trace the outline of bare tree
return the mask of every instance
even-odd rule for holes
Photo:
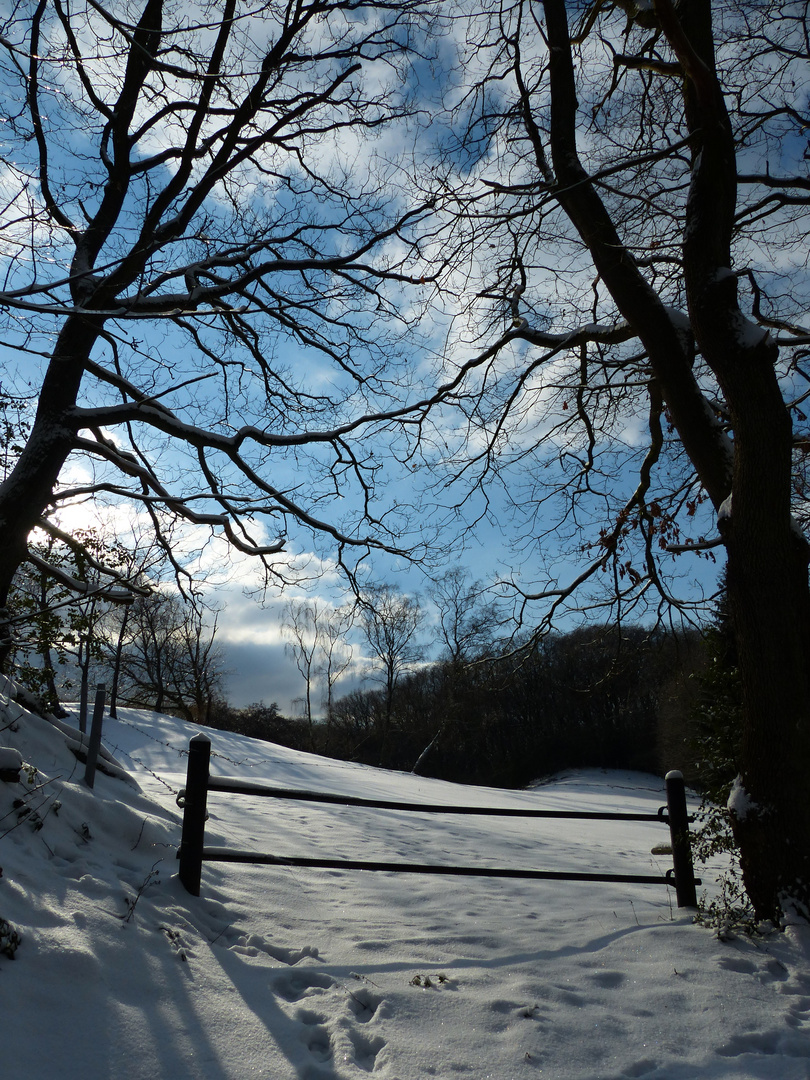
[[[307,602],[291,600],[285,606],[282,623],[282,631],[288,640],[285,650],[294,659],[297,668],[305,683],[305,693],[301,701],[309,732],[310,746],[314,746],[312,701],[313,685],[316,673],[315,659],[318,649],[317,620],[319,610],[317,601]]]
[[[417,773],[430,753],[448,731],[456,725],[461,707],[460,699],[464,696],[468,665],[475,660],[482,660],[487,652],[492,658],[493,632],[497,619],[492,602],[484,603],[485,590],[480,582],[472,580],[469,571],[460,566],[453,566],[432,583],[429,594],[437,610],[439,622],[438,626],[444,671],[441,681],[443,696],[434,730],[410,771]]]
[[[169,708],[166,694],[169,677],[171,638],[181,623],[173,610],[175,603],[169,595],[157,592],[136,600],[129,612],[124,633],[118,635],[118,645],[121,651],[118,667],[117,697],[134,706],[152,708],[159,712]]]
[[[418,599],[401,594],[392,585],[384,584],[367,589],[361,615],[361,628],[373,658],[380,666],[380,676],[384,689],[384,700],[381,718],[380,745],[381,765],[386,763],[394,706],[395,689],[401,675],[412,668],[422,655],[422,650],[416,636],[423,620],[423,615]]]
[[[440,636],[443,648],[452,665],[458,666],[474,658],[492,643],[492,634],[496,619],[492,604],[485,602],[485,590],[480,582],[472,580],[469,570],[456,565],[435,580],[430,590],[430,596],[438,611]]]
[[[404,94],[411,39],[424,3],[321,0],[252,4],[227,0],[218,8],[173,0],[127,0],[112,7],[90,0],[72,4],[41,0],[13,8],[0,27],[0,80],[14,108],[6,118],[0,244],[5,267],[0,296],[4,347],[16,351],[26,382],[39,390],[37,411],[18,458],[0,486],[0,608],[27,549],[27,537],[47,509],[86,495],[140,501],[161,537],[171,517],[223,534],[234,546],[263,560],[269,576],[285,574],[278,557],[294,524],[309,539],[325,535],[340,553],[393,547],[404,518],[370,510],[380,460],[352,435],[373,432],[375,450],[383,444],[404,381],[391,378],[389,364],[397,352],[385,329],[400,313],[409,274],[410,229],[424,211],[389,201],[385,178],[374,178],[362,141],[409,109]],[[325,518],[319,506],[337,491],[356,496],[341,517]],[[64,480],[65,464],[83,458],[87,481]],[[183,570],[167,538],[166,553]]]
[[[144,595],[150,595],[155,587],[160,567],[165,561],[163,547],[154,536],[145,535],[138,527],[137,523],[132,523],[128,548],[119,543],[119,559],[123,580],[142,590]],[[132,609],[130,604],[119,605],[111,609],[104,627],[104,645],[108,660],[112,659],[112,674],[110,680],[108,700],[109,715],[113,718],[117,717],[118,692],[121,668]]]
[[[809,445],[802,403],[807,398],[807,216],[810,200],[806,161],[808,43],[805,6],[784,3],[689,0],[572,5],[560,0],[509,0],[502,4],[455,11],[469,20],[466,94],[457,93],[436,191],[450,225],[432,239],[457,268],[446,295],[458,296],[460,268],[470,271],[469,306],[459,313],[444,399],[464,412],[471,441],[459,449],[459,480],[473,479],[484,498],[492,480],[513,498],[516,538],[535,563],[535,582],[514,580],[520,620],[544,630],[560,612],[584,602],[583,588],[618,619],[678,602],[668,561],[685,550],[689,560],[724,548],[745,703],[740,773],[731,809],[747,889],[760,918],[810,913],[810,805],[805,794],[810,755],[810,606],[807,540],[791,515],[793,464]],[[552,535],[555,548],[570,540],[570,559],[543,568],[543,550]],[[458,366],[458,349],[484,337],[487,347]],[[459,511],[470,505],[470,494],[458,494]]]
[[[325,705],[327,722],[331,722],[335,687],[338,681],[351,670],[353,663],[353,648],[348,639],[348,633],[353,624],[355,615],[353,606],[345,605],[340,607],[330,607],[325,611],[319,627],[319,642],[320,660],[318,672],[323,680]]]
[[[315,745],[313,729],[313,697],[322,683],[327,723],[331,718],[333,692],[336,683],[352,664],[352,649],[346,638],[353,616],[351,606],[336,608],[315,599],[309,601],[290,601],[285,605],[281,630],[288,639],[287,650],[294,660],[305,683],[305,693],[301,702],[309,729],[311,745]]]
[[[120,699],[132,705],[177,713],[189,720],[206,724],[213,704],[219,697],[225,672],[220,649],[216,642],[217,616],[206,612],[200,604],[185,602],[176,594],[157,590],[149,596],[138,598],[132,605],[123,638],[119,690]]]

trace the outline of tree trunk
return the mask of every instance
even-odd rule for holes
[[[739,779],[730,806],[746,889],[758,916],[778,921],[797,912],[810,918],[810,804],[806,791],[810,753],[810,594],[807,541],[791,519],[792,424],[776,375],[777,348],[767,332],[747,321],[739,306],[737,277],[732,271],[732,245],[736,200],[736,158],[733,131],[715,68],[710,6],[701,0],[681,0],[677,18],[668,0],[658,1],[656,11],[685,72],[685,112],[692,138],[692,174],[683,251],[690,319],[700,350],[717,377],[730,414],[734,440],[734,464],[731,500],[720,509],[719,524],[728,555],[727,587],[736,640],[743,695],[743,728]]]
[[[791,424],[773,369],[772,349],[764,345],[754,351],[728,350],[719,364],[735,431],[735,472],[731,505],[719,520],[728,555],[727,583],[743,692],[744,725],[738,787],[731,804],[733,829],[740,848],[745,886],[759,917],[777,920],[796,911],[810,916],[810,801],[806,793],[810,768],[810,590],[808,586],[808,544],[790,516]]]
[[[42,386],[36,415],[30,434],[15,466],[0,486],[0,609],[5,607],[14,575],[27,555],[27,539],[45,510],[52,503],[60,472],[75,443],[76,431],[70,422],[70,411],[76,404],[86,361],[101,329],[86,317],[69,316],[61,330]],[[0,667],[13,646],[9,635],[0,624]]]
[[[810,801],[807,790],[810,773],[810,599],[808,592],[806,545],[797,537],[781,535],[755,508],[737,510],[736,503],[743,503],[744,483],[736,486],[731,516],[726,526],[728,559],[728,595],[733,618],[743,692],[744,724],[738,787],[731,799],[732,824],[740,849],[744,884],[759,917],[778,920],[795,913],[810,917]]]
[[[739,307],[737,275],[732,271],[732,247],[736,202],[736,166],[734,137],[715,67],[710,5],[704,0],[681,0],[676,11],[670,0],[654,0],[655,14],[684,71],[684,110],[691,137],[691,183],[683,230],[683,263],[690,323],[699,350],[717,378],[731,416],[733,461],[692,372],[692,363],[665,308],[641,274],[576,154],[577,103],[572,52],[564,0],[544,0],[550,49],[551,148],[561,204],[579,232],[620,311],[645,345],[671,418],[702,483],[717,510],[728,557],[727,583],[743,688],[741,772],[731,804],[732,822],[739,844],[745,885],[758,917],[777,920],[796,913],[810,919],[810,803],[806,789],[810,766],[810,591],[807,541],[790,519],[792,424],[775,372],[777,349],[767,333],[747,320]]]

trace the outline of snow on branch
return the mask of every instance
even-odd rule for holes
[[[51,577],[70,590],[80,595],[89,596],[96,596],[114,603],[125,604],[132,604],[136,597],[132,590],[125,588],[118,588],[108,585],[101,585],[81,580],[68,573],[29,551],[25,559],[36,567],[39,571]]]
[[[148,587],[142,586],[125,579],[116,571],[105,565],[93,556],[86,546],[70,534],[62,530],[51,521],[42,516],[37,524],[38,528],[65,544],[87,563],[91,568],[115,581],[125,583],[127,589],[134,595],[148,596],[152,590]]]

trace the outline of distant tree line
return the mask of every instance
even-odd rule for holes
[[[389,767],[470,783],[518,786],[566,768],[592,767],[655,770],[688,766],[689,671],[700,661],[697,634],[674,638],[636,628],[596,626],[545,637],[524,650],[494,651],[464,664],[447,659],[407,674],[398,683],[389,720],[384,690],[358,690],[338,700],[321,734],[330,754],[376,764],[384,748]],[[663,709],[676,697],[681,708]],[[661,760],[664,746],[674,760]],[[663,730],[671,722],[675,732]]]
[[[144,551],[140,575],[127,565],[126,576],[141,583],[141,595],[128,604],[115,603],[95,589],[95,567],[58,537],[46,539],[48,559],[88,588],[83,599],[31,564],[20,577],[10,605],[26,632],[18,634],[15,657],[18,677],[39,694],[48,708],[59,710],[59,694],[76,701],[79,680],[105,681],[113,715],[118,704],[172,713],[192,722],[339,758],[468,783],[519,786],[567,768],[596,767],[662,771],[680,767],[691,781],[712,788],[732,780],[735,717],[724,704],[727,632],[675,634],[633,626],[587,625],[567,633],[556,632],[522,643],[494,637],[498,620],[483,598],[487,592],[460,570],[449,572],[430,593],[435,613],[432,649],[441,648],[440,659],[427,662],[421,638],[426,613],[420,602],[384,585],[368,589],[365,605],[355,612],[303,603],[288,608],[286,625],[289,647],[307,686],[301,716],[285,717],[274,702],[235,708],[224,697],[224,659],[216,640],[217,616],[193,600],[162,587]],[[334,686],[352,662],[348,633],[353,621],[364,641],[367,684],[340,696]],[[110,565],[133,564],[134,554],[88,533],[83,542]]]
[[[567,633],[552,634],[524,649],[490,647],[471,660],[444,659],[405,673],[394,683],[357,689],[335,699],[325,718],[313,724],[280,716],[276,704],[233,709],[221,703],[212,710],[211,725],[344,759],[461,782],[514,787],[568,768],[595,767],[660,771],[679,767],[696,781],[695,704],[701,685],[691,675],[706,663],[699,633],[674,636],[633,627],[590,626]]]

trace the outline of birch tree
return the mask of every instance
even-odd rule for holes
[[[322,704],[327,725],[331,723],[334,688],[336,683],[350,669],[352,662],[352,648],[347,638],[353,619],[352,606],[337,607],[313,600],[291,600],[285,605],[282,622],[282,634],[288,640],[285,649],[292,658],[305,684],[303,704],[311,746],[315,745],[313,706],[313,694],[320,691],[316,704]]]

